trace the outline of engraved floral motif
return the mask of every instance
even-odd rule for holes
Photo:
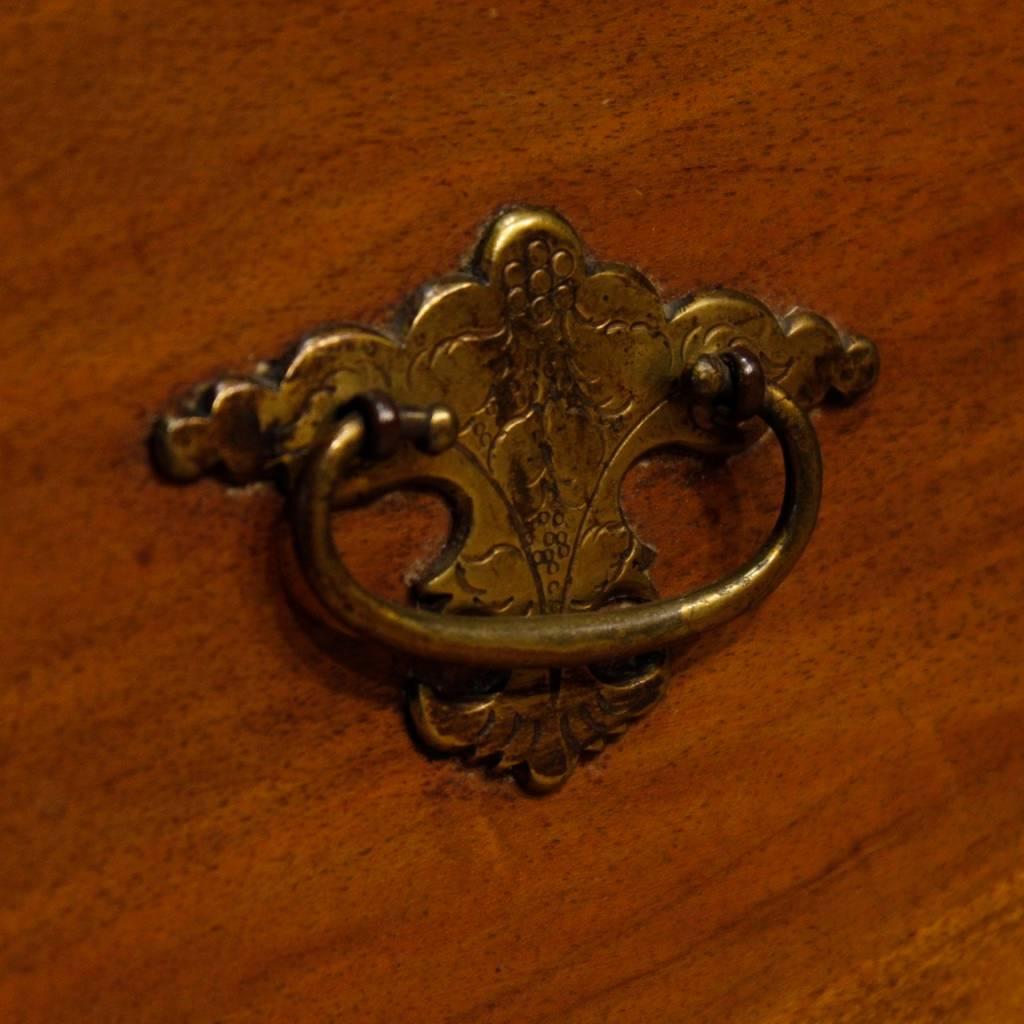
[[[806,406],[818,404],[830,388],[850,395],[871,385],[878,356],[868,341],[843,337],[824,319],[800,310],[781,321],[757,300],[724,289],[697,294],[671,316],[651,282],[629,266],[590,264],[573,228],[551,211],[515,208],[493,221],[469,270],[425,289],[413,318],[390,334],[349,326],[320,332],[300,344],[290,359],[261,366],[253,376],[228,378],[199,389],[154,431],[154,454],[167,474],[185,480],[219,468],[238,481],[278,476],[287,487],[344,402],[368,388],[386,389],[398,403],[447,403],[462,424],[456,445],[441,455],[425,455],[409,447],[387,461],[367,467],[340,489],[339,505],[413,481],[432,483],[452,496],[458,522],[446,554],[413,588],[417,602],[443,613],[535,615],[597,608],[619,600],[646,600],[656,596],[647,572],[653,556],[623,516],[618,495],[627,468],[652,449],[673,445],[699,452],[727,453],[750,443],[762,428],[755,424],[739,431],[696,421],[687,403],[672,401],[681,372],[702,354],[742,343],[760,356],[770,375]],[[563,782],[584,752],[598,749],[656,701],[665,683],[661,656],[616,665],[573,670],[527,670],[477,680],[475,698],[452,698],[442,670],[422,676],[410,695],[412,718],[423,739],[436,749],[462,751],[501,770],[518,769],[533,788],[549,789]]]

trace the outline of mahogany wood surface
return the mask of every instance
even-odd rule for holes
[[[0,10],[0,465],[0,619],[0,1020],[15,1022],[881,1022],[1024,1021],[1024,469],[1024,57],[1024,12],[997,0],[524,4],[8,0]],[[671,297],[720,282],[762,296],[781,312],[799,302],[879,341],[884,366],[877,389],[856,405],[816,416],[827,472],[821,524],[797,570],[762,607],[678,654],[675,680],[662,704],[552,796],[536,798],[451,760],[426,758],[407,737],[396,669],[381,651],[316,636],[288,606],[272,553],[282,504],[271,488],[173,487],[155,480],[143,445],[153,417],[192,382],[278,354],[303,331],[333,319],[380,323],[413,287],[456,266],[493,210],[511,201],[555,205],[602,258],[639,263]],[[632,474],[628,509],[660,551],[656,579],[666,594],[711,578],[755,547],[780,497],[778,457],[768,442],[722,469],[657,459]],[[391,591],[443,534],[444,516],[433,499],[394,497],[345,519],[342,541],[364,579]]]

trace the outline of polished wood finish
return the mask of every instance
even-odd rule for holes
[[[1007,1022],[1024,1014],[1024,639],[1024,478],[1019,448],[1024,431],[1024,71],[1016,6],[986,2],[636,5],[207,4],[25,1],[0,11],[2,423],[2,787],[0,1016],[10,1021],[592,1021]],[[541,800],[415,749],[401,725],[399,687],[386,654],[354,644],[334,648],[286,606],[272,549],[281,501],[269,488],[171,487],[153,478],[143,445],[152,418],[183,385],[281,349],[300,332],[330,319],[379,320],[415,284],[447,269],[494,207],[511,200],[559,206],[598,253],[642,263],[670,294],[719,283],[817,309],[881,342],[882,379],[862,404],[816,418],[827,470],[821,524],[799,567],[767,604],[679,654],[676,679],[660,706],[558,793]],[[654,571],[662,592],[678,592],[743,559],[771,521],[781,477],[770,445],[720,469],[657,459],[632,474],[628,510],[661,552]],[[437,542],[444,516],[432,499],[396,497],[346,518],[342,547],[363,578],[394,594],[404,569]]]

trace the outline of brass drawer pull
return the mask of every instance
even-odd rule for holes
[[[238,481],[276,478],[289,494],[295,548],[326,619],[435,664],[417,667],[410,714],[422,739],[436,749],[463,752],[501,770],[518,769],[525,784],[543,791],[563,782],[584,752],[598,749],[656,702],[666,685],[662,650],[685,636],[733,618],[776,588],[805,548],[814,526],[821,493],[821,464],[816,436],[806,413],[832,390],[850,398],[870,387],[878,373],[877,349],[865,338],[846,336],[818,315],[797,310],[780,320],[756,299],[723,288],[696,294],[670,314],[652,284],[632,267],[591,263],[569,223],[551,211],[518,207],[491,223],[470,269],[423,290],[416,313],[389,333],[345,325],[307,338],[289,358],[203,386],[156,426],[151,447],[163,473],[184,481],[214,470]],[[752,444],[768,426],[782,445],[787,484],[779,518],[770,538],[745,566],[716,583],[676,599],[658,599],[647,572],[653,553],[636,536],[619,507],[619,489],[628,467],[651,450],[673,447],[701,454],[729,455]],[[334,509],[409,483],[433,485],[452,500],[454,527],[445,555],[416,586],[417,608],[398,605],[367,592],[348,575],[334,544],[329,523]]]
[[[330,437],[312,454],[297,491],[292,514],[293,533],[305,575],[324,605],[345,626],[413,656],[490,668],[579,666],[646,653],[678,642],[699,631],[726,622],[764,598],[784,579],[806,546],[815,525],[821,494],[821,461],[816,436],[807,415],[779,387],[762,385],[763,401],[757,411],[771,427],[782,446],[786,471],[784,500],[776,526],[760,550],[743,567],[714,584],[675,599],[665,599],[613,609],[525,616],[443,616],[397,604],[369,593],[348,574],[337,550],[330,525],[337,486],[365,455],[368,413],[352,412],[346,416]],[[445,407],[438,407],[435,415],[447,445],[430,438],[430,446],[442,451],[454,441],[454,415]],[[396,408],[385,396],[378,396],[374,404],[389,410],[385,416],[400,424],[405,410]]]

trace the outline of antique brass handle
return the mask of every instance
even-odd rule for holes
[[[359,585],[347,571],[335,545],[330,522],[336,490],[364,452],[369,432],[366,417],[401,424],[403,410],[394,408],[382,395],[345,416],[328,439],[311,455],[298,488],[292,511],[293,536],[307,579],[326,608],[345,626],[413,656],[492,668],[516,668],[526,666],[577,666],[637,655],[674,644],[695,633],[730,620],[768,595],[788,574],[811,538],[820,502],[822,476],[819,448],[812,424],[797,404],[778,386],[761,384],[762,401],[753,410],[769,424],[783,450],[786,478],[783,502],[775,527],[759,551],[739,569],[711,585],[679,597],[612,609],[525,617],[442,616],[382,599]],[[437,406],[434,431],[418,409],[409,427],[427,440],[426,448],[439,451],[455,440],[451,411]],[[698,372],[714,357],[705,356]]]
[[[594,751],[652,707],[667,686],[664,649],[685,636],[732,618],[776,588],[801,554],[815,524],[821,489],[820,452],[807,412],[832,392],[850,399],[871,387],[879,371],[876,346],[803,309],[779,318],[753,297],[723,289],[704,291],[668,308],[650,281],[630,266],[592,262],[572,226],[551,210],[516,207],[489,224],[473,261],[462,271],[421,290],[412,314],[385,331],[348,325],[322,330],[303,340],[287,357],[201,386],[154,427],[151,450],[162,474],[183,482],[211,472],[233,481],[275,480],[288,495],[296,550],[325,620],[411,654],[410,720],[426,746],[463,753],[498,770],[515,770],[532,789],[549,790],[563,783],[583,754]],[[626,471],[648,452],[669,448],[722,458],[747,448],[770,427],[783,449],[787,484],[777,527],[744,567],[712,585],[675,599],[659,599],[648,571],[654,555],[623,514],[619,494]],[[454,528],[444,554],[417,579],[410,608],[382,600],[355,584],[338,555],[329,526],[332,510],[410,484],[437,488],[451,501]]]

